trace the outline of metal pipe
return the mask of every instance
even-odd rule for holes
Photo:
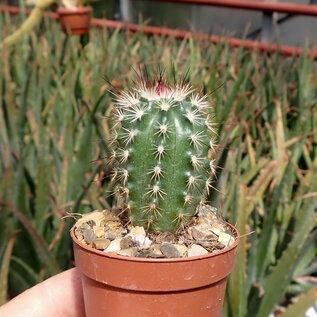
[[[245,40],[237,38],[227,38],[211,35],[181,30],[170,29],[165,27],[145,26],[141,26],[137,24],[127,23],[116,21],[101,19],[92,19],[92,25],[97,27],[104,28],[117,29],[117,28],[133,32],[138,32],[140,31],[147,35],[168,36],[181,39],[192,37],[198,40],[209,41],[215,44],[220,42],[224,43],[227,42],[229,46],[236,47],[243,47],[250,50],[257,50],[261,52],[267,52],[271,53],[278,52],[285,56],[299,56],[304,53],[304,49],[296,47],[290,46],[262,43],[257,41]],[[12,14],[18,14],[20,11],[18,7],[4,6],[0,6],[0,11],[6,12]],[[307,50],[307,55],[317,60],[317,50]],[[45,15],[57,20],[58,16],[56,13],[48,12]]]
[[[258,0],[251,1],[249,0],[152,0],[150,1],[173,3],[178,3],[194,5],[201,5],[223,7],[256,11],[269,12],[285,13],[297,15],[313,16],[317,16],[317,5],[309,5],[293,3],[286,2],[282,3],[273,2]]]
[[[228,43],[229,46],[236,47],[243,47],[250,50],[257,50],[261,52],[271,52],[269,53],[279,52],[285,56],[299,56],[304,53],[304,49],[298,47],[282,45],[264,43],[256,41],[247,40],[236,38],[229,37],[227,38],[214,35],[210,35],[201,33],[196,33],[188,31],[171,29],[165,27],[145,26],[141,26],[137,24],[127,23],[116,21],[109,20],[93,19],[92,22],[93,25],[99,27],[105,27],[113,29],[125,29],[131,32],[137,32],[141,31],[145,34],[150,35],[165,36],[174,37],[178,39],[182,39],[186,38],[193,37],[198,40],[209,41],[215,44],[220,42],[224,43]],[[317,50],[307,50],[307,55],[317,60]]]

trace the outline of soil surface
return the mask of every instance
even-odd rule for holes
[[[112,253],[124,256],[150,258],[173,258],[197,256],[203,255],[226,248],[234,243],[235,238],[229,227],[223,219],[216,214],[216,209],[206,205],[200,205],[197,209],[197,213],[186,226],[179,233],[175,234],[167,232],[163,233],[149,233],[142,227],[124,223],[114,211],[107,210],[101,211],[95,211],[84,215],[76,222],[75,229],[75,234],[80,242],[107,253]]]

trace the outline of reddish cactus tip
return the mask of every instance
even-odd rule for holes
[[[163,90],[166,89],[166,81],[164,81],[163,76],[161,73],[158,79],[157,78],[156,88],[156,92],[159,96]]]

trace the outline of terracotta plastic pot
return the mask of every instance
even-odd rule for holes
[[[62,28],[63,32],[67,34],[76,35],[84,35],[89,33],[92,11],[92,7],[88,6],[86,7],[80,7],[72,9],[60,7],[57,11]]]
[[[147,317],[166,316],[177,317],[220,317],[224,299],[227,278],[234,266],[236,250],[239,240],[239,235],[236,229],[230,225],[236,236],[236,242],[228,248],[208,255],[195,257],[171,259],[149,259],[111,255],[94,249],[79,242],[74,234],[74,227],[71,231],[73,242],[76,266],[82,271],[82,282],[84,297],[86,317]]]

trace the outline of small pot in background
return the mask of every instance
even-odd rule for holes
[[[72,8],[73,9],[67,8],[59,7],[57,11],[63,32],[66,34],[75,35],[84,35],[89,33],[90,24],[91,20],[92,12],[92,7],[88,6],[84,6],[86,7],[82,7]]]

